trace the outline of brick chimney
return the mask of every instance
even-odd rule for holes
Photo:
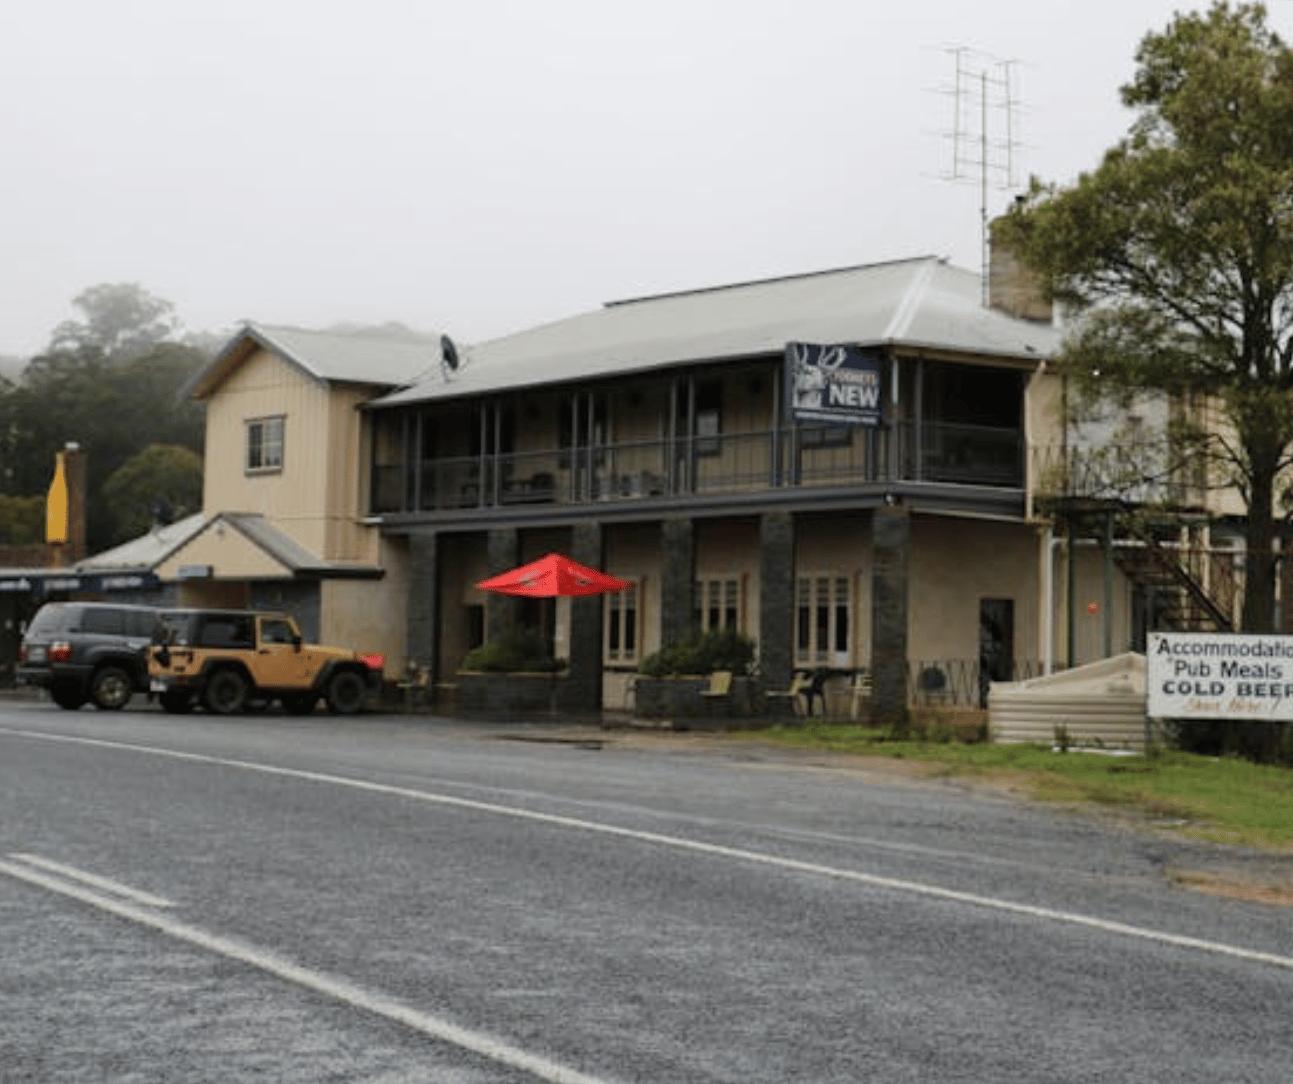
[[[66,546],[69,563],[79,562],[87,556],[87,473],[86,452],[75,442],[68,442],[64,449],[64,466],[68,490],[68,541]]]
[[[1012,317],[1050,325],[1054,322],[1053,305],[1045,298],[1041,278],[1019,260],[1011,249],[1000,239],[999,218],[989,225],[988,303],[991,308]]]

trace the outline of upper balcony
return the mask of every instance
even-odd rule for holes
[[[440,522],[485,515],[503,518],[556,518],[593,507],[603,516],[611,503],[624,511],[680,504],[697,511],[702,504],[819,507],[880,503],[897,498],[918,506],[1023,516],[1026,461],[1022,431],[1016,427],[914,421],[881,428],[792,428],[595,443],[578,442],[539,450],[440,456],[415,454],[422,441],[412,430],[399,440],[376,441],[370,489],[370,513],[388,518]]]

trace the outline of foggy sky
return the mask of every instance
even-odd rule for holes
[[[662,0],[630,5],[610,0],[365,0],[223,0],[217,5],[181,0],[56,0],[11,7],[0,35],[0,289],[0,354],[36,354],[87,286],[130,281],[173,303],[188,330],[225,332],[244,319],[304,326],[395,321],[472,343],[627,297],[930,254],[979,269],[982,198],[975,159],[982,117],[972,93],[954,117],[955,48],[963,48],[966,74],[1012,75],[1015,106],[1009,112],[989,84],[989,214],[999,213],[1031,175],[1071,182],[1125,132],[1132,116],[1117,101],[1143,34],[1165,28],[1174,10],[1208,6],[1143,0],[1048,1]],[[1276,0],[1269,25],[1293,38],[1293,7]],[[1006,113],[1012,115],[1014,177],[1005,176]],[[954,160],[952,133],[966,139]]]

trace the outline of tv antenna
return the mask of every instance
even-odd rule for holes
[[[1016,172],[1016,151],[1021,146],[1017,131],[1021,105],[1017,95],[1015,73],[1016,61],[999,59],[971,48],[959,46],[947,49],[955,58],[955,81],[949,92],[954,102],[952,131],[943,134],[951,143],[951,169],[943,175],[945,179],[965,183],[977,183],[980,191],[980,248],[983,301],[987,304],[990,254],[988,201],[990,189],[1003,190],[1017,188],[1020,182]]]

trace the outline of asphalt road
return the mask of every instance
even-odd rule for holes
[[[149,710],[66,713],[42,702],[6,700],[0,706],[0,1074],[2,1082],[432,1081],[438,1084],[802,1082],[1288,1082],[1293,1074],[1293,914],[1286,908],[1197,894],[1175,884],[1173,869],[1225,856],[1211,848],[940,783],[916,782],[735,744],[643,740],[524,724],[473,726],[423,716],[174,718]]]

